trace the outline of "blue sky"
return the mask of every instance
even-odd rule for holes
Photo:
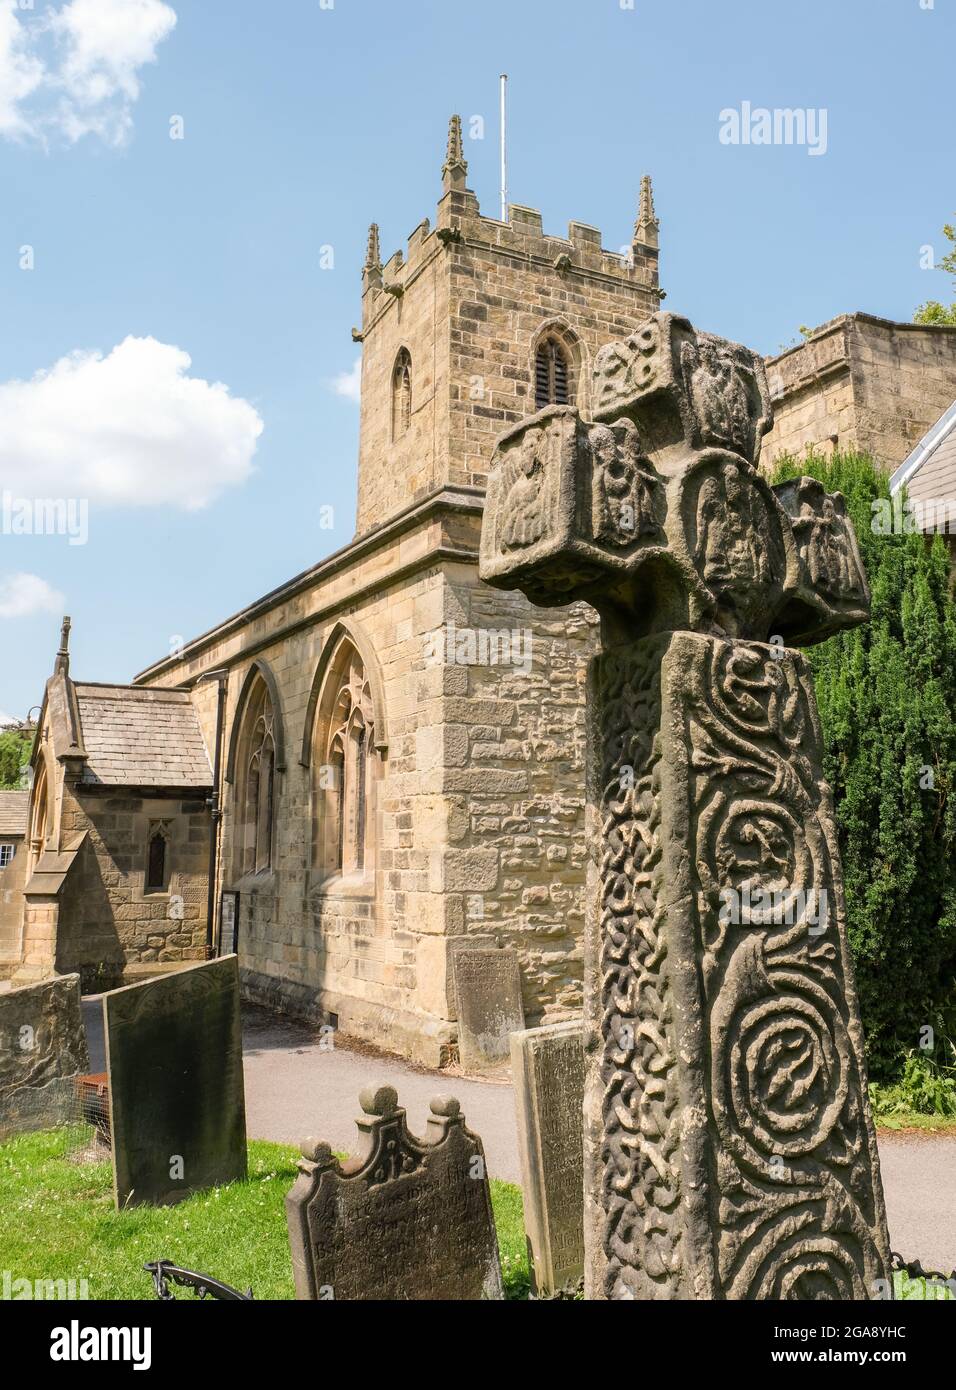
[[[387,257],[437,202],[448,115],[485,116],[486,139],[466,141],[470,184],[490,214],[497,212],[497,76],[510,73],[510,198],[542,210],[546,229],[563,235],[571,218],[597,225],[612,249],[629,239],[641,173],[652,173],[661,228],[661,279],[671,307],[705,328],[773,353],[799,330],[857,308],[905,320],[926,297],[947,297],[948,279],[920,268],[922,246],[945,252],[940,227],[955,214],[952,85],[956,0],[727,0],[634,0],[475,0],[475,4],[376,0],[113,0],[0,0],[0,490],[12,497],[89,497],[88,541],[0,530],[0,711],[21,717],[41,699],[64,610],[73,615],[73,672],[82,679],[128,680],[143,666],[346,543],[353,535],[358,405],[335,385],[353,369],[367,223],[378,220]],[[827,110],[827,148],[721,144],[721,110],[750,105]],[[184,138],[169,138],[178,116]]]

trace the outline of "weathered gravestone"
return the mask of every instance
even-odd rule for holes
[[[514,1083],[525,1225],[534,1293],[549,1294],[575,1284],[582,1278],[584,1266],[583,1193],[583,1102],[585,1059],[582,1021],[543,1026],[511,1035],[512,1074]]]
[[[58,1125],[79,1118],[75,1078],[89,1070],[89,1059],[81,1011],[80,976],[74,974],[50,979],[0,994],[0,1140],[16,1133]]]
[[[524,1028],[520,970],[516,954],[509,949],[460,947],[452,955],[458,1019],[459,1060],[464,1071],[488,1071],[506,1066],[510,1057],[510,1034]]]
[[[503,1298],[500,1263],[481,1139],[466,1128],[457,1099],[432,1099],[425,1137],[411,1136],[393,1087],[367,1088],[359,1097],[364,1114],[357,1122],[361,1143],[359,1155],[340,1165],[328,1144],[310,1140],[303,1144],[299,1178],[285,1199],[297,1298],[307,1300],[474,1300]]]
[[[571,407],[550,407],[500,438],[490,478],[481,542],[482,577],[545,606],[586,599],[602,616],[602,649],[589,671],[588,730],[589,919],[586,952],[586,1287],[595,1298],[867,1298],[887,1289],[890,1255],[874,1132],[866,1091],[860,1019],[846,937],[840,863],[811,679],[803,657],[791,649],[868,619],[869,594],[843,501],[809,479],[773,490],[756,470],[760,440],[772,417],[762,362],[748,350],[694,330],[685,319],[658,313],[626,340],[603,347],[595,361],[591,397],[597,423],[587,423]]]
[[[118,1210],[130,1205],[176,1203],[195,1191],[239,1180],[246,1177],[246,1140],[237,957],[229,956],[109,993],[103,999],[114,1166],[114,1194]]]

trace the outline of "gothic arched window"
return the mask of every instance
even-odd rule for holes
[[[361,656],[349,640],[343,640],[329,670],[318,710],[313,757],[313,769],[316,782],[314,841],[316,868],[326,876],[362,877],[370,867],[370,846],[374,799],[374,717],[371,690]]]
[[[169,856],[169,823],[165,821],[150,822],[147,841],[145,881],[144,888],[147,893],[164,892],[168,889],[170,871]]]
[[[548,334],[538,345],[535,356],[535,406],[538,411],[549,405],[571,405],[571,359],[567,348],[556,334]]]
[[[397,356],[392,379],[392,439],[396,440],[402,437],[409,428],[411,416],[412,392],[411,359],[408,350],[403,347]]]
[[[256,874],[271,868],[273,857],[276,745],[275,710],[265,681],[258,675],[247,699],[238,751],[237,839],[238,853],[238,872],[243,875]]]

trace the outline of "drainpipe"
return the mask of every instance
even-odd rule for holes
[[[214,959],[216,894],[219,872],[219,855],[221,812],[221,773],[226,691],[229,672],[223,668],[205,673],[198,678],[197,685],[207,680],[216,680],[218,685],[216,726],[212,793],[206,803],[210,809],[210,825],[206,937],[206,960]]]

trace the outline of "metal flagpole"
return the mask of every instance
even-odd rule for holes
[[[500,138],[501,170],[501,221],[508,222],[506,140],[506,92],[508,79],[507,74],[501,74],[500,79]]]

